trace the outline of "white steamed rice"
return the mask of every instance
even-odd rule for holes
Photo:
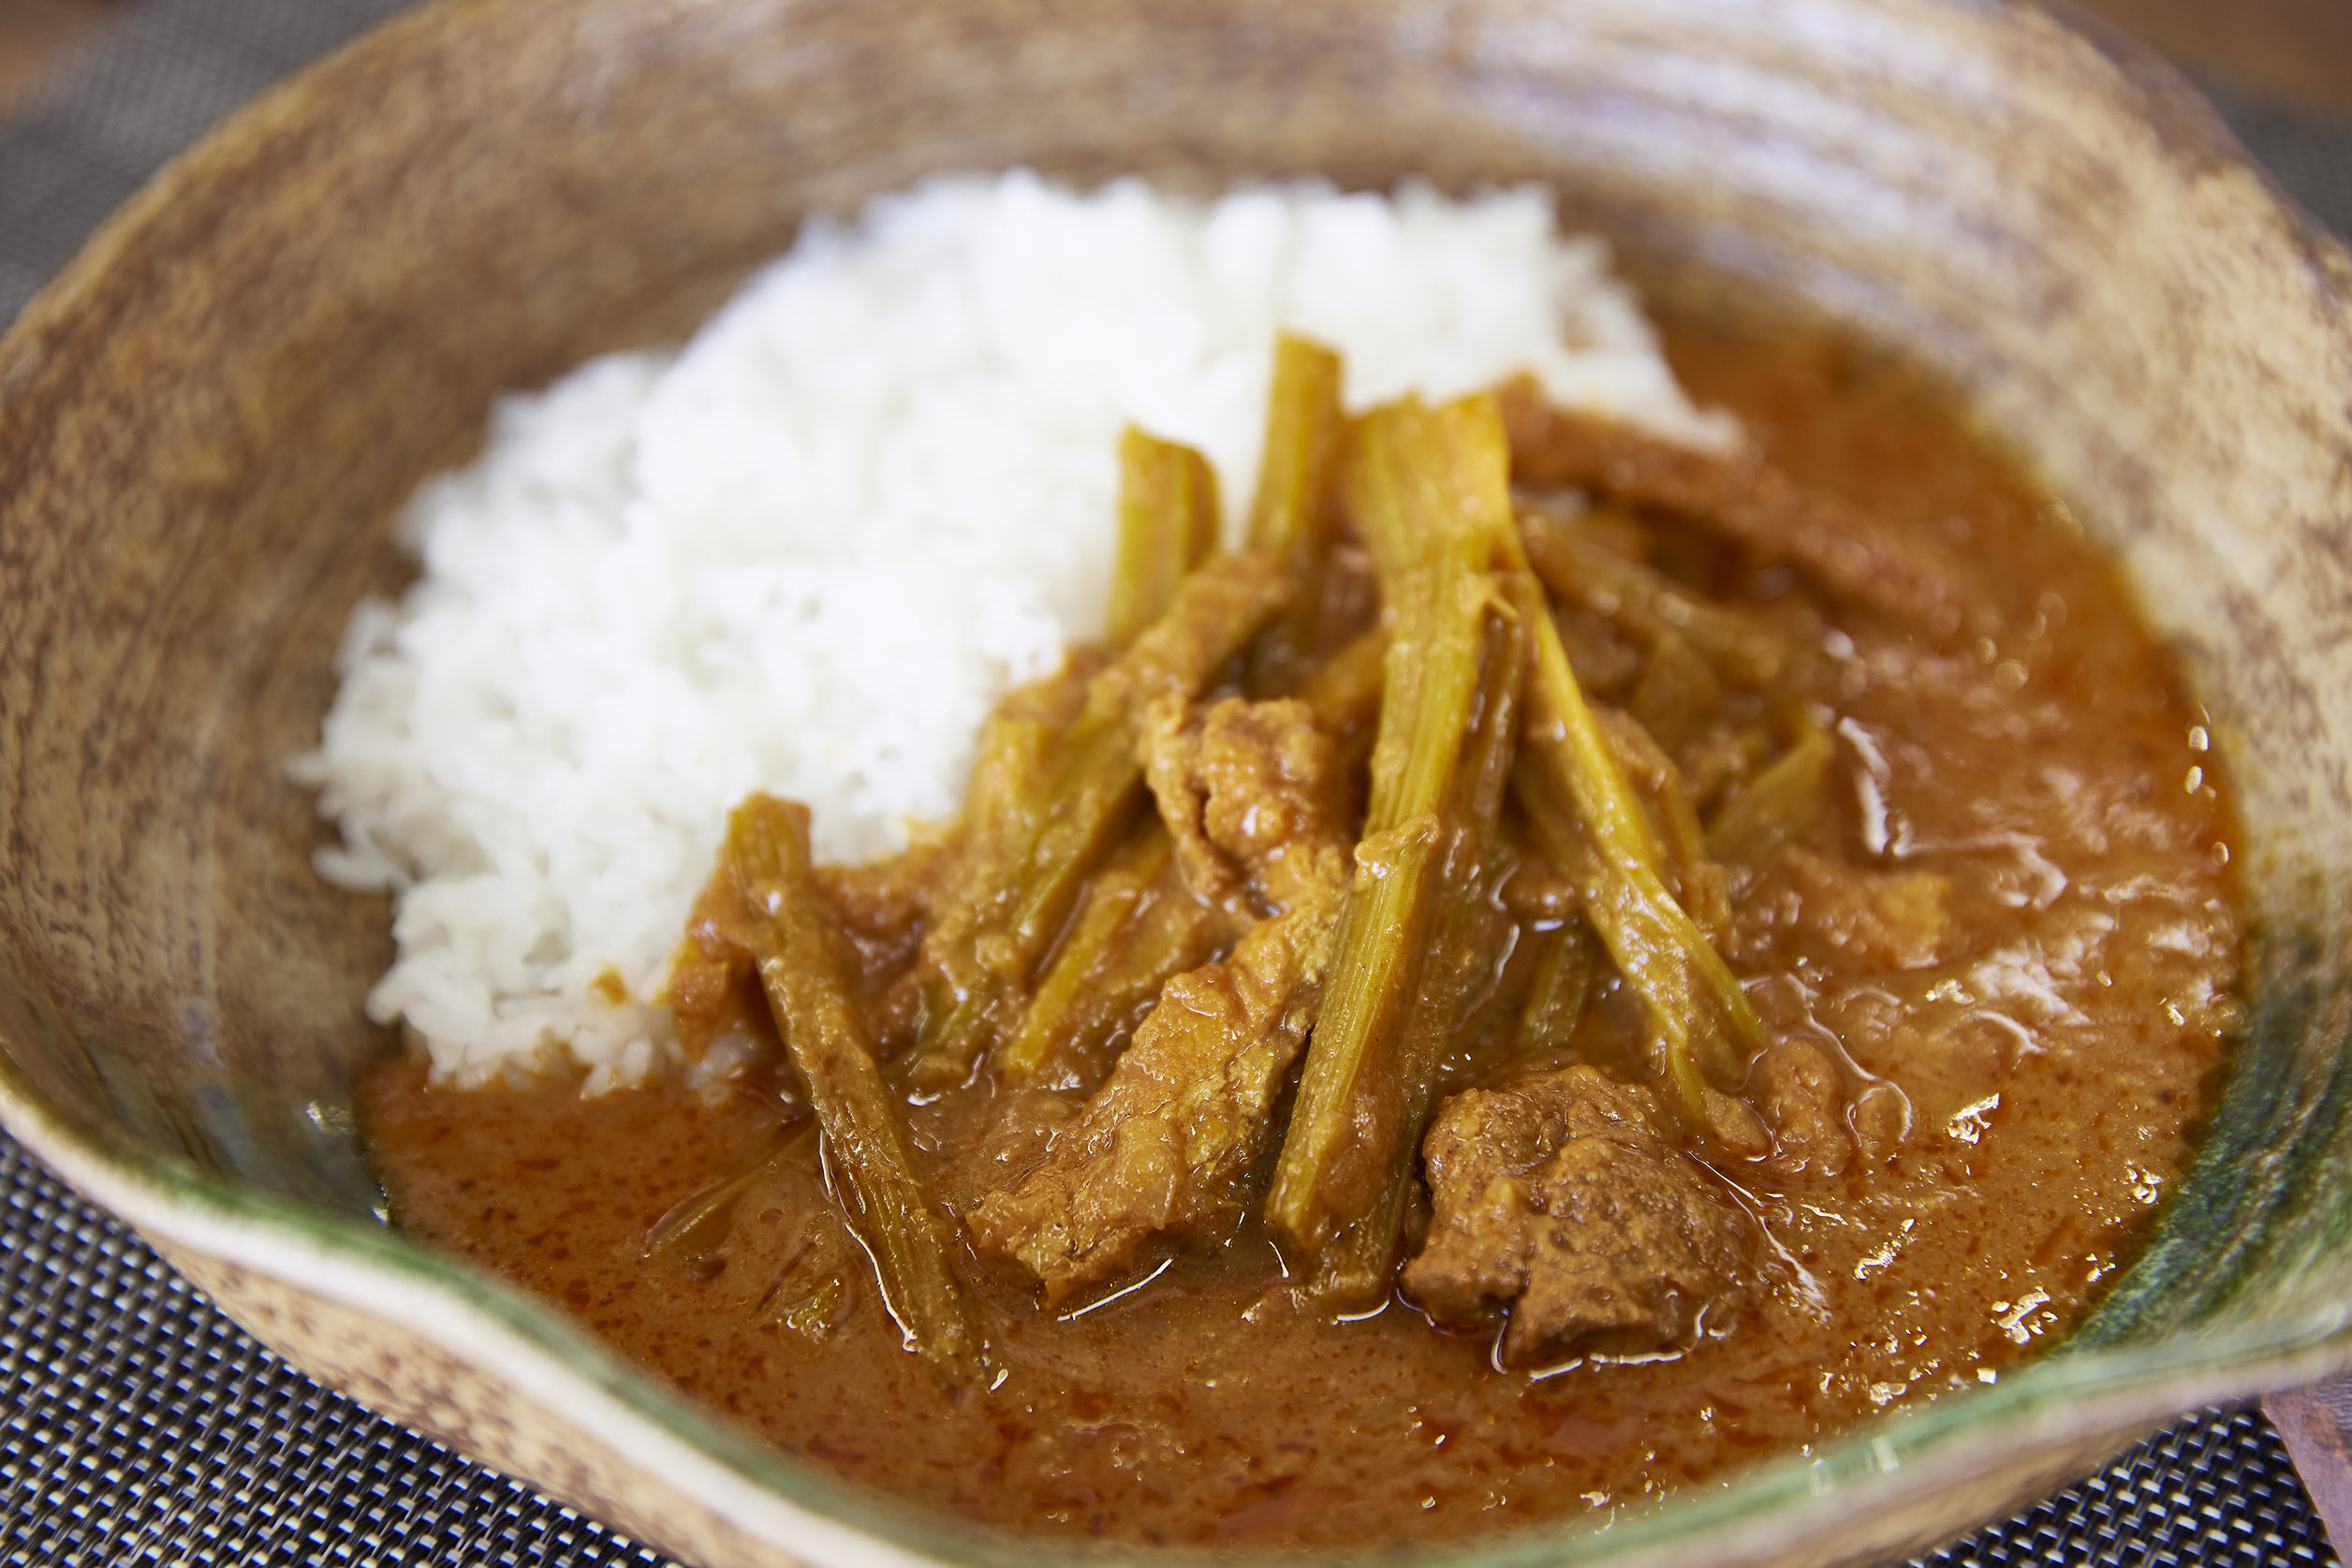
[[[1734,439],[1728,421],[1688,403],[1600,244],[1556,237],[1548,198],[1532,188],[1456,201],[1410,186],[1390,199],[1303,185],[1249,190],[1203,205],[1125,181],[1082,196],[1022,174],[941,179],[875,203],[853,225],[816,224],[676,353],[611,355],[497,406],[482,457],[421,487],[403,523],[423,572],[398,607],[372,601],[353,616],[319,749],[294,765],[343,834],[317,869],[338,886],[395,891],[397,960],[370,994],[370,1014],[422,1035],[437,1078],[470,1084],[569,1058],[598,1090],[640,1079],[676,1055],[660,1008],[599,1000],[591,987],[610,969],[638,1000],[654,997],[732,806],[756,788],[808,801],[820,857],[866,858],[904,843],[907,823],[953,814],[980,723],[1007,686],[1050,672],[1066,643],[1099,632],[1114,535],[1117,432],[1128,421],[1202,448],[1218,467],[1229,523],[1247,508],[1276,329],[1300,328],[1345,352],[1351,406],[1415,390],[1445,398],[1531,370],[1553,398],[1710,446]]]

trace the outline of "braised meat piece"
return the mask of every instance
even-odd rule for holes
[[[1777,1042],[1762,1052],[1751,1072],[1747,1093],[1774,1136],[1773,1165],[1785,1174],[1810,1169],[1825,1176],[1842,1173],[1856,1151],[1856,1136],[1846,1124],[1847,1096],[1843,1076],[1829,1052],[1807,1041],[1789,1039]]]
[[[1525,486],[1585,486],[1619,502],[1677,514],[1765,558],[1785,560],[1806,569],[1832,593],[1940,637],[1959,630],[1983,595],[1965,564],[1920,533],[1894,528],[1879,516],[1799,484],[1751,450],[1718,453],[1676,443],[1633,425],[1551,405],[1532,377],[1521,375],[1500,389],[1510,438],[1513,479]]]
[[[1926,968],[1954,958],[1960,940],[1951,911],[1950,878],[1933,872],[1882,872],[1846,866],[1793,844],[1785,848],[1740,911],[1741,945],[1756,949],[1780,931],[1793,931],[1823,959],[1887,970]]]
[[[1225,700],[1182,723],[1179,710],[1162,706],[1147,733],[1147,774],[1198,894],[1214,901],[1270,909],[1226,958],[1173,978],[1106,1082],[1019,1187],[986,1198],[969,1216],[980,1250],[1019,1261],[1040,1280],[1050,1305],[1126,1268],[1150,1236],[1196,1234],[1233,1209],[1239,1179],[1264,1148],[1271,1116],[1317,1009],[1348,870],[1347,841],[1332,808],[1331,746],[1303,703]]]
[[[1321,850],[1343,851],[1332,798],[1331,741],[1315,724],[1313,711],[1301,701],[1250,702],[1228,697],[1195,714],[1180,702],[1162,700],[1147,714],[1144,743],[1146,777],[1174,842],[1187,882],[1204,901],[1232,905],[1247,887],[1262,907],[1249,910],[1253,916],[1287,910],[1331,878],[1331,867],[1316,862]]]
[[[1197,1233],[1228,1211],[1236,1201],[1235,1181],[1263,1149],[1269,1117],[1311,1025],[1330,958],[1339,896],[1336,888],[1256,928],[1227,959],[1176,977],[1138,1032],[1109,1081],[1056,1140],[1044,1163],[1015,1190],[990,1195],[970,1215],[972,1232],[982,1252],[1016,1259],[1039,1279],[1050,1306],[1127,1268],[1147,1237]]]
[[[1536,1365],[1585,1348],[1634,1353],[1689,1341],[1703,1312],[1717,1327],[1751,1293],[1760,1238],[1754,1221],[1728,1200],[1713,1178],[1660,1135],[1664,1106],[1646,1088],[1617,1083],[1587,1065],[1532,1074],[1498,1089],[1464,1091],[1443,1106],[1423,1145],[1433,1209],[1427,1243],[1402,1274],[1405,1290],[1426,1310],[1445,1321],[1477,1322],[1508,1310],[1501,1354],[1507,1365]]]

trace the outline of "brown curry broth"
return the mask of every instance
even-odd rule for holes
[[[1813,1290],[1784,1288],[1728,1332],[1670,1360],[1582,1366],[1539,1380],[1492,1368],[1490,1336],[1438,1333],[1401,1302],[1370,1320],[1332,1325],[1293,1303],[1258,1223],[1075,1320],[1052,1322],[1008,1272],[984,1277],[983,1310],[1003,1385],[951,1397],[902,1343],[869,1279],[820,1349],[750,1310],[782,1255],[759,1233],[789,1234],[825,1201],[814,1169],[755,1192],[732,1218],[734,1263],[710,1279],[641,1255],[647,1232],[671,1206],[737,1171],[771,1145],[776,1112],[749,1094],[714,1109],[669,1089],[581,1101],[571,1087],[440,1093],[408,1062],[379,1075],[365,1095],[372,1149],[403,1226],[557,1303],[629,1356],[790,1453],[929,1511],[1007,1530],[1079,1540],[1328,1546],[1466,1534],[1619,1505],[1702,1480],[1761,1453],[1809,1445],[1877,1412],[1989,1379],[2066,1329],[2121,1265],[2183,1164],[2227,1024],[2237,956],[2221,803],[2165,664],[2063,515],[1908,378],[1824,340],[1775,345],[1683,332],[1671,347],[1696,394],[1730,406],[1787,470],[2004,565],[1989,581],[2005,632],[1940,650],[1848,622],[1857,645],[1840,706],[1884,755],[1888,826],[1904,868],[1945,872],[1972,934],[1960,955],[1926,970],[1876,971],[1752,914],[1742,969],[1781,975],[1758,998],[1773,1032],[1835,1037],[1860,1069],[1898,1082],[1913,1107],[1910,1137],[1885,1168],[1774,1180],[1733,1170]],[[919,1143],[978,1122],[985,1089],[913,1113]],[[1859,861],[1862,820],[1850,800],[1812,847]],[[985,1184],[966,1170],[942,1183],[952,1200]],[[1841,780],[1860,754],[1840,741]]]

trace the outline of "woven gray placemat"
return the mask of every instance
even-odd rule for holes
[[[139,1563],[207,1568],[281,1563],[662,1566],[667,1560],[310,1382],[230,1324],[126,1230],[75,1197],[15,1144],[0,1143],[0,1568]],[[398,9],[407,0],[143,0],[73,57],[35,101],[0,127],[0,324],[7,321],[103,218],[169,156],[260,88]],[[2041,1563],[2124,1568],[2336,1563],[2276,1435],[2256,1411],[2211,1412],[2181,1422],[2093,1479],[1922,1561],[1935,1568],[2001,1568]],[[2352,232],[2352,129],[2224,92],[2215,98],[2240,135],[2294,196],[2340,232]]]

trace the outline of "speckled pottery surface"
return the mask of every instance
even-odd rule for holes
[[[1956,380],[2121,558],[2207,706],[2241,806],[2254,1006],[2207,1150],[2147,1255],[2072,1343],[2022,1374],[1596,1533],[1574,1523],[1445,1555],[1452,1562],[1860,1563],[1931,1544],[2083,1471],[2171,1412],[2352,1366],[2352,261],[2286,207],[2176,77],[2136,50],[2030,6],[1922,0],[448,0],[404,18],[257,103],[161,177],[34,303],[0,349],[0,1120],[79,1187],[137,1225],[234,1316],[321,1379],[706,1567],[1039,1560],[877,1505],[737,1440],[523,1298],[386,1233],[347,1111],[353,1066],[392,1045],[360,1011],[389,954],[387,906],[326,888],[307,863],[322,831],[283,763],[314,740],[350,606],[404,579],[390,525],[409,489],[476,444],[490,399],[609,348],[677,337],[815,211],[839,212],[929,171],[1029,164],[1080,182],[1131,169],[1188,186],[1316,171],[1349,184],[1546,181],[1572,227],[1602,230],[1653,296],[1701,309],[1798,300],[1913,350]]]

